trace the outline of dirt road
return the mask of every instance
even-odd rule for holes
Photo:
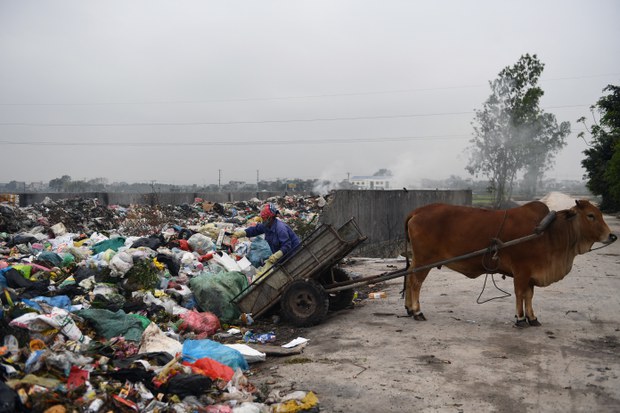
[[[352,308],[333,313],[320,325],[298,331],[310,341],[303,354],[281,358],[271,358],[257,366],[253,381],[287,389],[312,390],[318,395],[323,412],[527,412],[620,412],[620,241],[608,247],[577,257],[572,271],[563,281],[535,291],[534,308],[543,326],[524,329],[514,329],[514,295],[479,305],[475,302],[483,287],[484,276],[471,280],[449,270],[433,270],[423,286],[421,304],[428,321],[422,323],[405,316],[404,301],[400,296],[402,278],[374,286],[373,291],[386,291],[386,299],[363,299]],[[356,259],[347,269],[364,276],[374,275],[404,267],[404,260]],[[501,295],[489,279],[481,300]],[[512,280],[495,276],[497,286],[513,294]],[[606,220],[615,234],[620,234],[620,220],[606,215]]]

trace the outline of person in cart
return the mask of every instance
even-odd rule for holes
[[[255,226],[234,232],[233,236],[237,238],[248,237],[254,237],[265,233],[265,239],[270,247],[272,255],[265,261],[273,265],[283,257],[297,248],[301,243],[299,238],[289,226],[281,220],[277,218],[279,212],[273,203],[268,203],[261,209],[260,216],[263,221]]]

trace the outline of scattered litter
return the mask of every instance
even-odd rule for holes
[[[297,337],[297,338],[281,346],[284,348],[292,348],[297,346],[301,344],[307,343],[309,340],[305,338],[299,337]]]

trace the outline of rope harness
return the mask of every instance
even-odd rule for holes
[[[493,273],[499,268],[500,264],[499,250],[501,249],[503,243],[500,239],[500,235],[507,218],[507,210],[505,210],[503,219],[499,227],[496,237],[492,239],[486,253],[482,257],[482,266],[487,271],[482,289],[476,301],[479,305],[496,299],[500,299],[510,297],[510,293],[502,289],[496,284]],[[503,293],[503,295],[492,297],[485,300],[481,300],[482,295],[485,291],[489,274],[495,287],[495,288]],[[490,266],[494,263],[494,267]],[[505,279],[505,275],[501,277]]]

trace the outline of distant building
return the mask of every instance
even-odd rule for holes
[[[350,180],[351,184],[356,186],[360,189],[367,190],[383,190],[390,189],[391,185],[390,185],[392,178],[391,176],[353,176]]]

